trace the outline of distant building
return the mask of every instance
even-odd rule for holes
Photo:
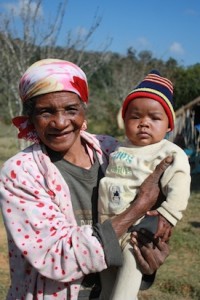
[[[200,173],[200,96],[192,101],[175,112],[176,116],[175,127],[173,131],[169,134],[168,139],[172,141],[181,147],[186,153],[188,155],[191,167],[191,174],[195,174]]]

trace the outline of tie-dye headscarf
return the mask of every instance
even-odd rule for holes
[[[80,98],[83,102],[88,103],[88,88],[87,79],[85,73],[76,65],[68,61],[56,59],[44,59],[35,63],[28,68],[22,77],[20,81],[19,88],[19,94],[22,101],[23,102],[37,96],[53,92],[62,91],[67,91],[76,93]],[[13,123],[19,130],[18,138],[22,138],[34,142],[39,142],[38,137],[33,125],[30,122],[28,117],[22,116],[18,116],[12,120]]]

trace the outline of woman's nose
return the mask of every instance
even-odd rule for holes
[[[70,122],[69,117],[68,119],[65,113],[66,112],[61,111],[60,111],[56,113],[53,117],[50,123],[52,127],[53,127],[57,129],[62,129],[66,127]]]

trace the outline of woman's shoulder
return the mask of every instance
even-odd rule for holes
[[[100,135],[94,135],[96,139],[100,141],[102,143],[107,143],[115,145],[118,145],[119,143],[119,141],[115,138],[111,136],[102,134]]]
[[[19,170],[25,163],[29,164],[33,159],[33,151],[34,145],[30,145],[32,146],[29,146],[23,150],[20,151],[11,157],[3,163],[1,170],[1,174],[4,173],[10,172],[11,169],[14,170],[17,168]]]
[[[83,136],[87,141],[90,141],[94,147],[94,148],[98,148],[102,150],[104,152],[108,153],[108,154],[114,151],[119,144],[119,141],[115,138],[111,136],[103,134],[92,134],[84,131]]]

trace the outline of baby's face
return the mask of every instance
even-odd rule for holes
[[[139,146],[144,146],[156,143],[160,141],[165,137],[166,133],[170,131],[168,117],[162,105],[158,102],[149,98],[136,98],[129,103],[127,110],[125,114],[124,122],[125,126],[125,133],[128,138],[134,145]]]

